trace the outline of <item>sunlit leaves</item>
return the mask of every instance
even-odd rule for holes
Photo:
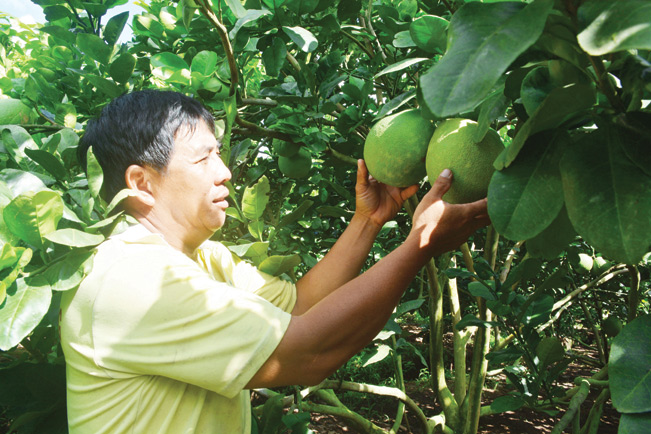
[[[528,5],[514,2],[484,4],[475,2],[465,4],[453,15],[448,32],[448,50],[436,65],[420,78],[420,82],[425,102],[431,111],[439,117],[448,117],[474,108],[490,91],[493,86],[515,59],[535,42],[542,32],[547,16],[553,4],[552,0],[537,0]]]
[[[577,232],[607,258],[620,262],[631,264],[636,264],[651,247],[651,196],[651,177],[646,174],[623,153],[618,128],[608,124],[603,124],[595,131],[586,135],[583,139],[566,151],[560,164],[564,196],[569,216]]]
[[[609,374],[613,405],[619,411],[623,413],[638,413],[651,411],[651,375],[649,371],[651,363],[651,316],[647,314],[640,317],[624,327],[620,333],[613,339],[611,352],[609,360]]]
[[[563,87],[554,88],[545,98],[528,120],[522,126],[511,144],[495,159],[494,166],[499,170],[509,166],[515,159],[529,137],[534,134],[543,131],[552,129],[566,122],[577,118],[594,105],[596,98],[595,89],[589,84],[576,84]]]
[[[128,53],[123,53],[112,62],[109,69],[110,75],[116,82],[120,83],[124,83],[128,81],[132,74],[135,68],[136,62],[136,58],[132,54]]]
[[[47,285],[31,286],[27,285],[24,279],[18,279],[12,287],[8,289],[5,304],[0,311],[0,350],[6,351],[15,346],[37,326],[49,308],[52,295],[51,288]]]
[[[560,158],[569,141],[565,134],[541,134],[531,138],[527,144],[527,151],[510,166],[494,173],[488,191],[488,210],[493,224],[499,233],[512,240],[524,240],[536,236],[554,220],[563,205],[562,186],[559,168]]]
[[[431,15],[424,15],[416,19],[410,24],[409,33],[415,44],[421,49],[430,53],[444,53],[446,48],[447,40],[447,30],[449,22],[443,18]]]
[[[619,0],[615,2],[602,0],[583,3],[578,10],[578,16],[582,29],[578,36],[579,43],[586,52],[594,56],[598,56],[617,51],[632,49],[651,49],[651,3],[647,0]]]
[[[183,84],[189,84],[190,72],[188,64],[179,56],[173,53],[167,52],[162,52],[151,57],[152,73],[153,75],[162,80]]]
[[[274,38],[270,46],[267,47],[262,54],[262,60],[267,74],[271,76],[277,76],[280,72],[280,70],[286,62],[287,49],[285,43],[279,38]]]
[[[79,48],[86,55],[102,64],[108,64],[111,55],[113,50],[113,47],[106,44],[102,39],[95,35],[86,33],[78,33],[76,42]]]
[[[54,231],[63,213],[63,201],[58,193],[46,190],[36,193],[27,193],[20,195],[5,207],[3,213],[4,221],[8,228],[18,237],[30,245],[42,248],[44,241],[44,236]]]
[[[307,52],[311,52],[315,50],[318,45],[318,41],[314,35],[309,31],[301,27],[293,27],[283,26],[283,30],[290,38],[302,51]]]

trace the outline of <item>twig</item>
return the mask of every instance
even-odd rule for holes
[[[629,292],[628,297],[628,310],[627,321],[630,322],[636,318],[637,314],[637,309],[639,302],[640,274],[638,268],[634,265],[628,265],[627,269],[631,276],[631,283]]]
[[[365,53],[372,59],[374,57],[374,53],[373,53],[351,34],[343,30],[340,30],[341,34],[349,39],[353,42]]]
[[[274,107],[278,105],[278,102],[274,100],[269,99],[247,98],[242,98],[242,104],[245,105],[258,105]]]
[[[586,380],[584,378],[579,387],[579,391],[572,398],[567,412],[563,416],[556,426],[552,430],[551,434],[561,434],[562,432],[569,424],[574,418],[581,405],[587,397],[589,392],[589,382]]]
[[[228,36],[228,32],[226,28],[212,10],[212,0],[198,0],[198,3],[203,14],[211,22],[218,32],[228,61],[231,76],[231,80],[229,92],[229,96],[235,95],[239,79],[239,74],[237,64],[231,44]]]

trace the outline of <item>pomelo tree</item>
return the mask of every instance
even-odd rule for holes
[[[647,0],[546,0],[520,1],[406,0],[163,0],[139,1],[143,13],[104,16],[125,0],[32,0],[43,7],[47,22],[32,27],[0,14],[0,107],[5,124],[0,127],[0,243],[0,416],[10,433],[66,433],[64,363],[58,341],[58,302],[61,292],[75,289],[92,264],[94,246],[125,225],[126,217],[113,211],[122,194],[108,205],[98,197],[103,175],[91,153],[86,176],[74,156],[84,125],[112,98],[129,91],[152,87],[178,90],[198,98],[214,112],[232,176],[230,218],[216,236],[235,253],[270,273],[293,280],[325,254],[352,215],[355,165],[371,127],[385,117],[412,109],[435,126],[452,117],[477,121],[474,141],[479,142],[492,127],[507,146],[495,160],[487,195],[492,226],[476,235],[459,250],[432,260],[406,294],[382,334],[335,377],[312,389],[259,391],[269,399],[257,410],[263,432],[306,432],[310,412],[331,414],[361,432],[396,432],[405,423],[412,432],[474,433],[489,415],[528,408],[556,416],[556,433],[571,425],[585,434],[595,432],[608,399],[621,414],[620,433],[647,433],[651,427],[649,297],[651,234],[651,5]],[[389,424],[373,421],[344,399],[345,391],[390,397],[397,402]],[[369,265],[398,245],[407,234],[416,199],[380,232]],[[411,399],[407,383],[422,378],[435,395],[435,412]],[[576,379],[574,388],[561,388],[558,381],[570,364],[584,364],[592,374]],[[356,381],[355,367],[369,371],[391,367],[384,382]],[[415,321],[427,331],[428,340],[420,347],[408,340],[404,328]],[[499,377],[505,393],[487,403],[481,392]],[[300,152],[302,164],[283,167],[282,158],[293,158]],[[134,31],[130,42],[117,43],[127,25]],[[590,358],[580,353],[586,345],[595,351]],[[586,404],[589,391],[597,389],[597,398]],[[279,155],[294,147],[292,156]]]

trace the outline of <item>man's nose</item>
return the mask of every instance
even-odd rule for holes
[[[230,181],[232,177],[232,173],[227,166],[219,156],[218,158],[217,169],[217,173],[215,179],[215,183],[218,184],[224,183]]]

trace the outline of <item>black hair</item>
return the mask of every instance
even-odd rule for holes
[[[125,177],[126,169],[133,164],[150,167],[163,173],[172,155],[175,137],[181,128],[188,128],[191,133],[202,120],[214,134],[214,119],[210,112],[200,103],[192,98],[177,92],[156,90],[143,90],[119,96],[104,107],[99,117],[90,121],[77,149],[77,157],[82,167],[86,169],[87,149],[91,147],[103,171],[104,177],[102,191],[102,196],[109,202],[121,189],[126,188]]]

